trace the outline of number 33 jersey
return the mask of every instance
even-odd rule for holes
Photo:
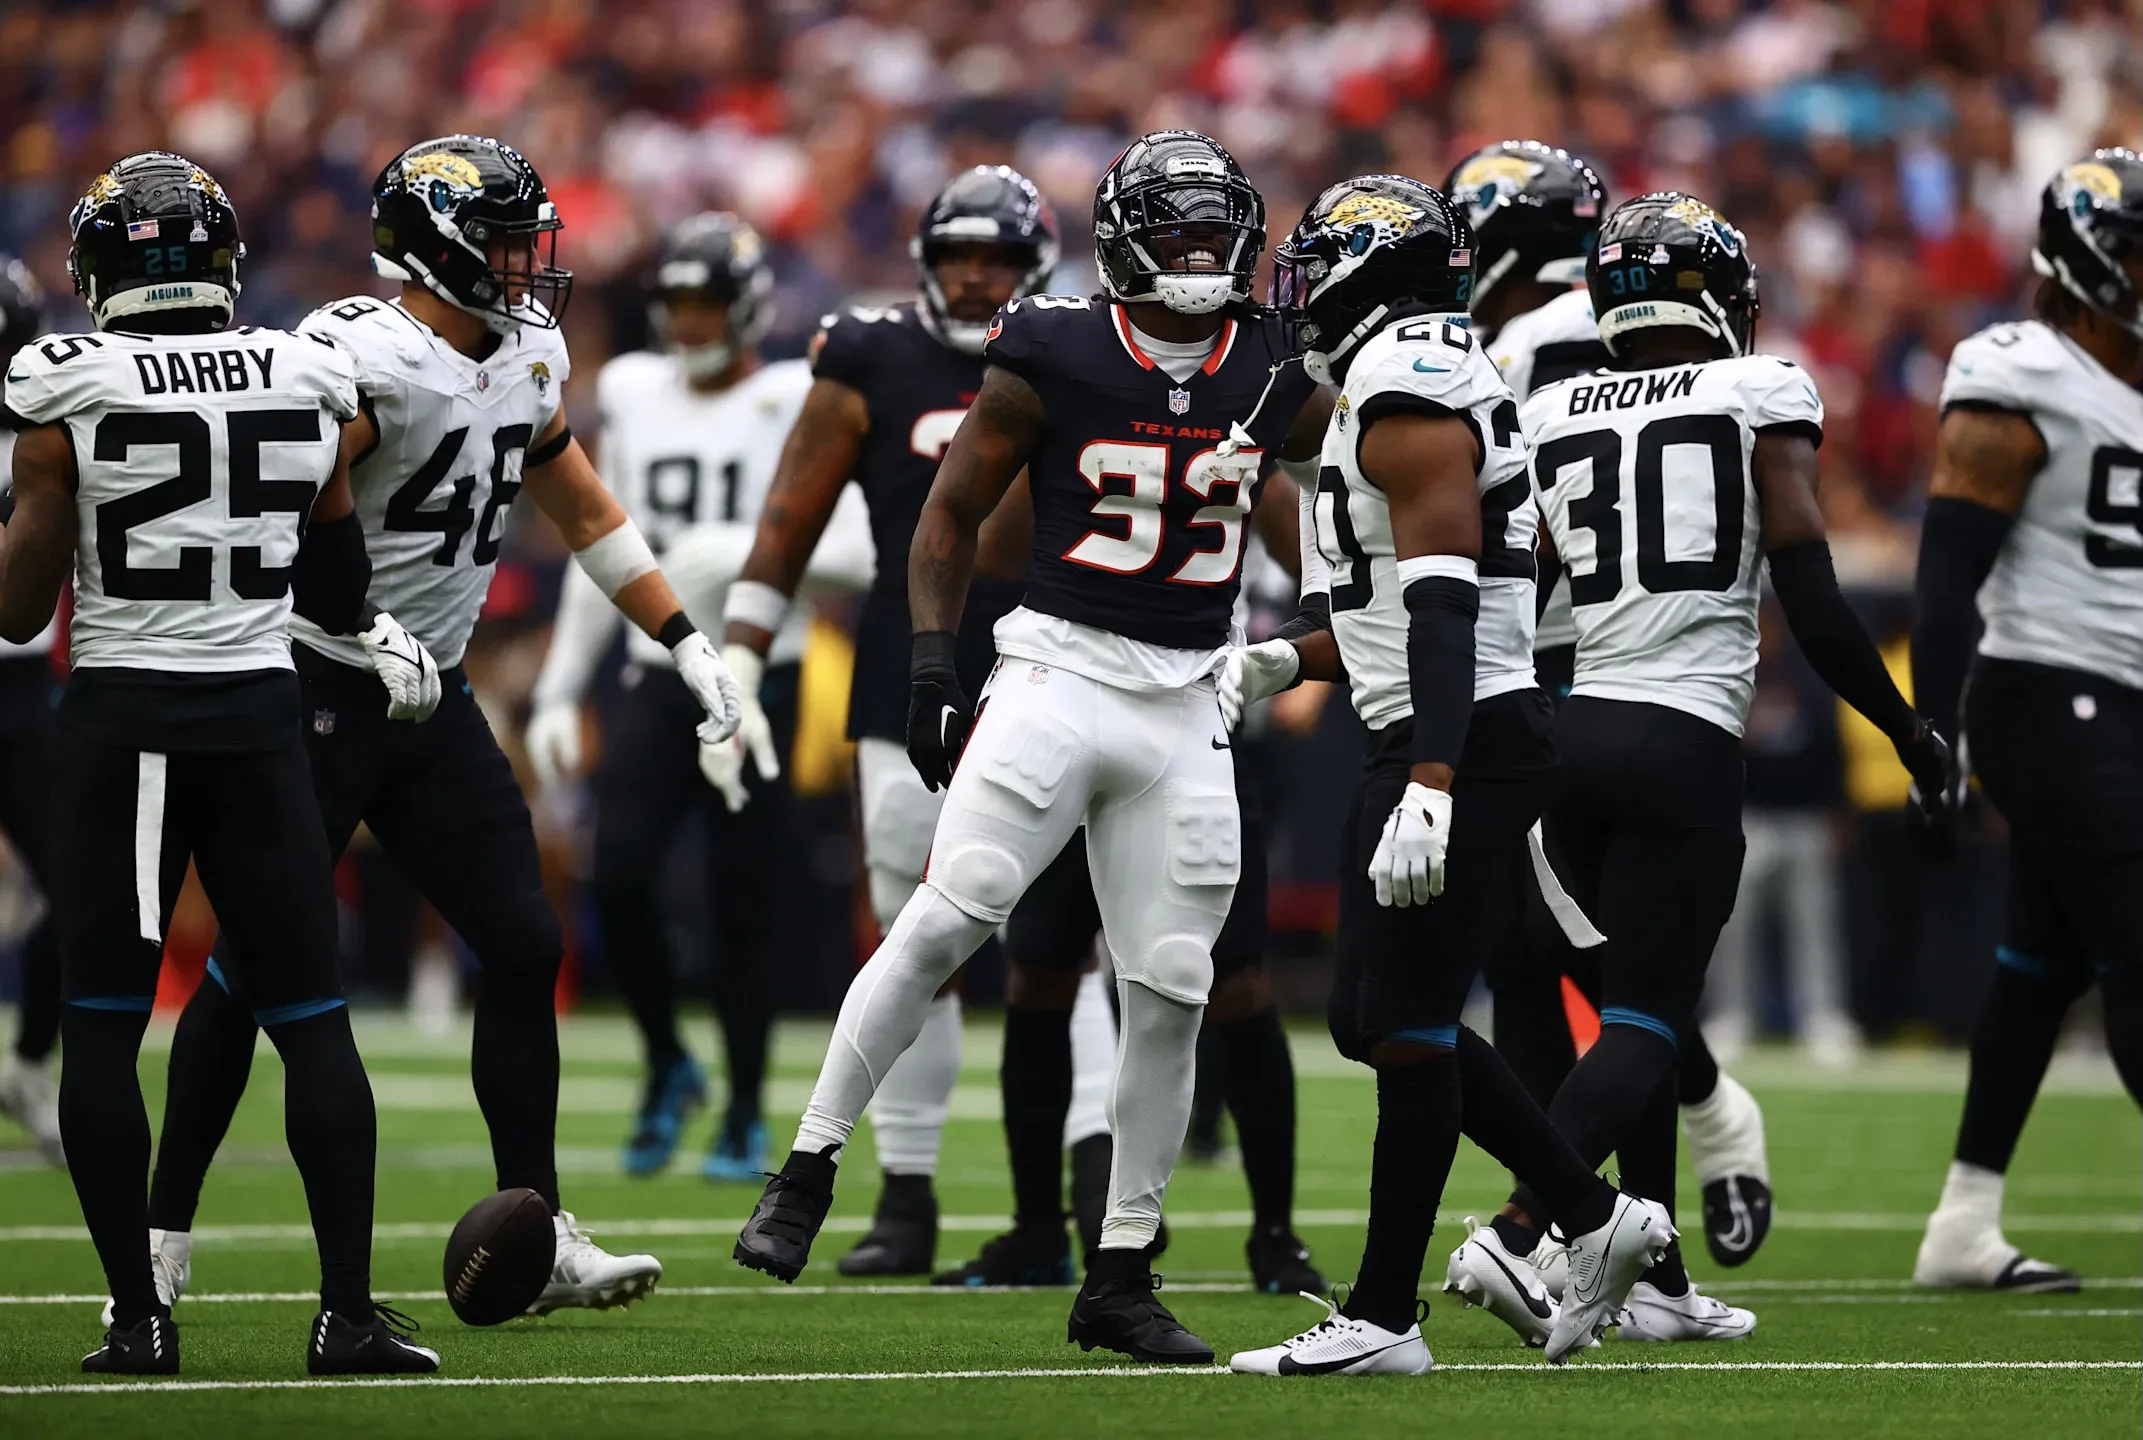
[[[1569,578],[1578,639],[1573,694],[1663,705],[1698,716],[1740,737],[1751,699],[1757,658],[1761,513],[1750,466],[1756,434],[1776,427],[1803,431],[1820,444],[1823,408],[1807,373],[1777,356],[1747,357],[1570,379],[1533,392],[1521,411],[1543,517]]]
[[[1412,715],[1407,650],[1409,619],[1399,578],[1388,501],[1359,467],[1359,449],[1365,432],[1378,421],[1403,414],[1462,420],[1474,438],[1482,516],[1475,699],[1533,687],[1537,513],[1525,469],[1527,450],[1512,393],[1459,316],[1426,316],[1387,327],[1363,344],[1349,367],[1321,452],[1315,506],[1317,550],[1330,571],[1331,617],[1356,709],[1365,724],[1378,730]]]
[[[524,453],[556,416],[571,366],[559,331],[524,326],[481,361],[463,355],[392,301],[356,296],[322,308],[301,323],[301,331],[328,337],[356,354],[365,408],[378,429],[378,444],[351,470],[351,483],[373,570],[368,598],[415,634],[444,669],[460,663],[490,586],[513,501],[520,491]],[[299,617],[290,626],[295,640],[355,668],[366,664],[362,646],[352,637],[331,637]]]
[[[2047,457],[1977,599],[1985,627],[1979,653],[2082,671],[2143,690],[2143,395],[2119,381],[2068,339],[2044,324],[2035,321],[1994,326],[1963,341],[1954,350],[1940,399],[1943,409],[1962,405],[2023,413],[2045,443]]]

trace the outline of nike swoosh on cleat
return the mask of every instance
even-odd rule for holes
[[[1290,1354],[1281,1356],[1276,1367],[1282,1375],[1318,1376],[1335,1373],[1366,1360],[1409,1343],[1407,1339],[1402,1339],[1394,1343],[1335,1361],[1304,1363],[1296,1361]]]
[[[1589,1305],[1598,1298],[1600,1286],[1609,1269],[1614,1241],[1620,1231],[1612,1231],[1609,1236],[1606,1246],[1601,1253],[1599,1264],[1592,1270],[1593,1293],[1589,1296],[1582,1292],[1585,1288],[1574,1268],[1570,1279],[1571,1293],[1580,1305]]]
[[[1224,743],[1218,739],[1213,739],[1209,741],[1211,748],[1216,751],[1226,751],[1232,749],[1232,745],[1228,743]]]
[[[1484,1247],[1477,1246],[1481,1253],[1487,1256],[1507,1278],[1529,1310],[1537,1319],[1547,1320],[1553,1318],[1553,1310],[1544,1298],[1537,1298],[1522,1284],[1511,1270],[1491,1251]]]

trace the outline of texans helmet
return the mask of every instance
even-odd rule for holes
[[[673,225],[662,238],[650,284],[649,320],[656,333],[665,336],[670,350],[679,356],[690,379],[707,379],[727,371],[737,355],[758,346],[772,322],[774,278],[763,240],[753,228],[733,214],[707,211]],[[687,347],[668,336],[668,313],[672,297],[690,293],[727,307],[725,338],[711,344]]]
[[[571,293],[572,272],[556,267],[556,239],[563,225],[535,168],[514,149],[496,140],[468,135],[451,135],[415,144],[388,163],[373,184],[373,269],[384,277],[422,285],[444,301],[480,318],[495,332],[508,335],[522,324],[551,329],[557,325]],[[493,265],[487,247],[504,241],[504,264]]]
[[[1213,139],[1186,129],[1153,132],[1132,143],[1110,166],[1097,189],[1093,217],[1097,264],[1105,294],[1119,301],[1158,301],[1176,313],[1203,314],[1249,300],[1266,238],[1264,201],[1233,157]]]
[[[2043,191],[2037,242],[2031,255],[2034,269],[2078,300],[2135,335],[2143,336],[2143,297],[2129,263],[2143,251],[2143,155],[2125,148],[2104,148],[2062,170]]]
[[[1682,192],[1655,192],[1632,199],[1615,209],[1599,231],[1597,248],[1587,264],[1586,279],[1602,341],[1613,354],[1621,354],[1617,339],[1639,329],[1657,327],[1693,328],[1720,340],[1730,356],[1749,354],[1760,309],[1757,275],[1743,234],[1708,204]]]
[[[966,244],[990,245],[1017,251],[1025,270],[1009,299],[1021,299],[1045,287],[1060,255],[1059,231],[1052,208],[1029,179],[1009,166],[976,166],[947,183],[925,209],[909,250],[918,267],[923,313],[929,325],[949,347],[967,354],[981,354],[989,327],[989,320],[969,321],[952,316],[936,269],[950,246]]]
[[[1444,181],[1443,191],[1464,210],[1475,240],[1476,279],[1471,303],[1476,307],[1507,277],[1560,285],[1580,284],[1607,208],[1605,184],[1587,162],[1561,149],[1530,139],[1489,144],[1461,161]]]
[[[44,291],[24,261],[0,252],[0,366],[27,342],[44,332],[47,327]]]
[[[234,209],[221,185],[195,162],[171,152],[151,151],[128,156],[96,178],[72,210],[70,226],[73,241],[67,264],[76,293],[82,296],[99,330],[126,320],[126,328],[187,333],[221,331],[230,324],[240,290],[239,265],[245,253]]]
[[[1465,311],[1472,284],[1472,240],[1464,215],[1443,193],[1419,181],[1395,175],[1375,174],[1348,179],[1327,189],[1312,202],[1290,236],[1275,250],[1272,302],[1307,373],[1321,384],[1341,384],[1351,354],[1383,325],[1409,314]]]

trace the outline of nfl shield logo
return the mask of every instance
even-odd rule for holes
[[[1170,391],[1168,395],[1168,403],[1171,413],[1178,415],[1184,415],[1190,409],[1191,397],[1187,389],[1177,388]]]
[[[334,734],[336,723],[335,711],[326,709],[315,710],[312,720],[312,728],[315,734],[325,737]]]

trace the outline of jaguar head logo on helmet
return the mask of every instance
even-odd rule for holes
[[[1458,162],[1442,186],[1456,204],[1465,207],[1478,259],[1476,282],[1470,301],[1473,312],[1492,329],[1512,316],[1543,303],[1547,296],[1527,297],[1513,293],[1521,286],[1567,287],[1580,283],[1606,208],[1606,187],[1588,162],[1560,148],[1532,140],[1511,140],[1488,145]],[[1491,316],[1491,295],[1500,297]]]
[[[1597,246],[1588,263],[1586,277],[1602,341],[1619,357],[1623,352],[1622,340],[1636,330],[1661,327],[1693,329],[1717,340],[1728,357],[1750,354],[1760,307],[1758,280],[1743,234],[1708,204],[1690,195],[1669,191],[1638,196],[1617,208],[1599,229]]]
[[[573,273],[556,266],[556,239],[563,225],[535,168],[518,151],[494,139],[454,134],[413,145],[385,166],[373,187],[373,266],[380,276],[422,285],[445,302],[480,318],[496,333],[509,334],[523,325],[555,328],[570,296]]]
[[[2063,293],[2135,335],[2143,338],[2143,153],[2109,147],[2063,169],[2043,190],[2037,241],[2030,257],[2035,271]]]

